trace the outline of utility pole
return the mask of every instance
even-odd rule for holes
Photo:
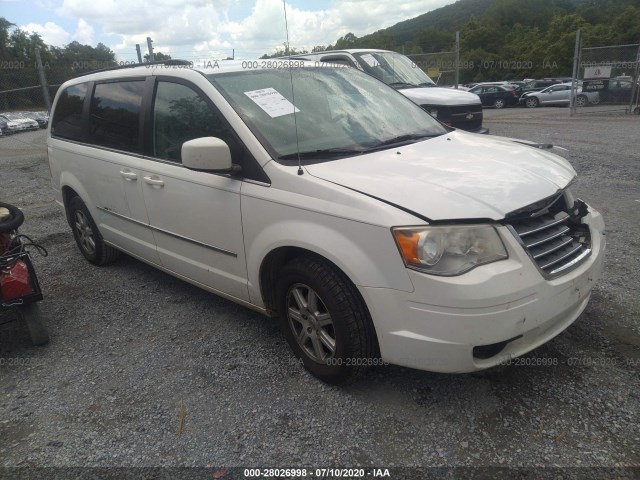
[[[43,91],[43,95],[47,110],[49,113],[51,110],[51,104],[47,82],[42,63],[40,54],[40,50],[36,48],[35,53],[37,65],[40,81]]]
[[[150,37],[147,37],[147,43],[149,55],[149,61],[151,62],[155,61],[155,56],[154,56],[152,44],[153,42]]]
[[[572,76],[571,96],[570,103],[570,115],[571,117],[575,115],[576,109],[575,101],[577,86],[577,78],[579,74],[579,67],[581,52],[581,31],[579,28],[576,32],[575,48],[574,55],[574,60]]]
[[[136,44],[136,49],[138,61],[140,63],[142,63],[142,58],[140,46],[139,44]]]

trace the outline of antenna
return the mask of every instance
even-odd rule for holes
[[[295,102],[295,96],[294,92],[292,71],[291,58],[291,50],[289,41],[288,24],[286,10],[286,0],[283,0],[283,2],[285,21],[286,35],[287,51],[290,76],[293,108],[294,124],[295,133],[296,139],[296,144],[298,160],[298,169],[297,174],[302,176],[304,172],[302,168],[301,163],[299,143],[299,139],[297,126],[297,122]]]

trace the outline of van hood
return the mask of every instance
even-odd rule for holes
[[[385,201],[430,220],[488,219],[501,220],[509,213],[550,196],[567,186],[577,174],[565,159],[538,148],[534,148],[505,139],[493,139],[487,136],[456,131],[441,136],[400,147],[358,156],[309,165],[305,168],[311,175]]]
[[[469,105],[480,105],[481,101],[478,95],[464,91],[455,89],[438,87],[420,87],[416,88],[407,88],[399,89],[398,91],[419,105],[441,105],[446,106]]]

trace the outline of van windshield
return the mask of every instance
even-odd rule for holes
[[[380,52],[373,51],[369,52],[362,52],[353,54],[357,59],[359,63],[366,72],[387,84],[395,88],[428,87],[436,85],[430,77],[416,64],[407,57],[403,55],[392,52]]]
[[[352,68],[333,68],[321,66],[316,68],[307,67],[263,69],[211,74],[207,76],[275,159],[287,160],[302,152],[301,158],[314,158],[318,160],[330,160],[342,156],[351,156],[378,149],[392,148],[398,145],[445,134],[447,130],[418,106],[397,92],[367,75]]]

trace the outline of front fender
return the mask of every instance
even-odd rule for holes
[[[243,224],[248,271],[249,292],[252,303],[264,307],[260,286],[260,268],[264,260],[271,251],[281,247],[296,247],[310,251],[329,260],[344,272],[357,287],[389,288],[412,292],[413,287],[389,229],[300,208],[273,203],[263,199],[245,198],[243,202]]]

